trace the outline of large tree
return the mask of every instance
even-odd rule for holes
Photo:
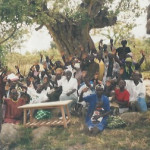
[[[147,25],[146,26],[147,30],[147,34],[150,34],[150,4],[147,9]]]
[[[129,0],[0,0],[0,21],[4,21],[8,23],[11,23],[15,25],[25,22],[28,24],[30,24],[35,22],[40,25],[35,29],[37,30],[43,27],[41,26],[46,26],[50,34],[55,42],[57,46],[60,51],[65,51],[67,55],[74,54],[79,51],[79,45],[82,45],[86,51],[87,50],[93,48],[94,46],[93,42],[89,34],[89,31],[94,28],[102,28],[108,26],[114,25],[116,22],[118,13],[121,11],[125,11],[128,9],[133,9],[137,8],[138,0],[131,1]]]

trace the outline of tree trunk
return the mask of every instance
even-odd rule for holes
[[[0,98],[0,131],[1,133],[2,121],[2,103]]]
[[[56,26],[51,27],[51,25],[46,26],[49,31],[49,32],[56,44],[59,50],[60,51],[64,51],[67,56],[71,55],[80,54],[80,47],[82,46],[86,52],[87,51],[90,49],[91,49],[95,48],[94,44],[89,34],[89,31],[88,26],[86,26],[83,28],[79,26],[65,23],[60,23],[60,22],[56,24]]]
[[[147,9],[147,22],[146,26],[147,32],[146,30],[147,34],[150,34],[150,4]]]

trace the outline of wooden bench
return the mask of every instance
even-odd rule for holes
[[[67,100],[65,101],[49,102],[45,103],[29,104],[28,104],[18,107],[19,109],[23,109],[23,125],[26,127],[43,126],[49,126],[62,125],[66,128],[67,128],[67,124],[69,123],[71,118],[70,113],[68,108],[68,104],[72,102],[72,100]],[[57,119],[43,120],[35,120],[33,117],[33,112],[34,110],[43,109],[51,109],[54,108],[60,109],[62,115],[62,119],[58,119],[56,118]],[[27,111],[29,110],[30,117],[28,123],[27,120]],[[66,118],[64,109],[66,109],[67,114],[68,118]]]

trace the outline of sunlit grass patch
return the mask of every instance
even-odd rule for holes
[[[145,79],[150,79],[150,71],[146,71],[142,72],[142,77]]]

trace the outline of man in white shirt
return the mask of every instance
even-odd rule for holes
[[[69,104],[69,108],[70,112],[72,107],[73,108],[75,105],[77,101],[77,90],[78,84],[77,79],[73,78],[72,75],[71,71],[69,70],[68,69],[65,73],[65,76],[61,78],[63,79],[59,80],[58,86],[62,86],[62,93],[59,98],[60,101],[71,100],[72,100],[72,102],[70,106]]]
[[[140,77],[140,73],[137,71],[135,72],[133,72],[132,75],[132,80],[126,80],[126,88],[130,94],[129,103],[130,101],[130,106],[132,111],[140,111],[140,108],[138,104],[138,98],[142,96],[144,98],[145,98],[146,92],[145,86],[142,81]]]

